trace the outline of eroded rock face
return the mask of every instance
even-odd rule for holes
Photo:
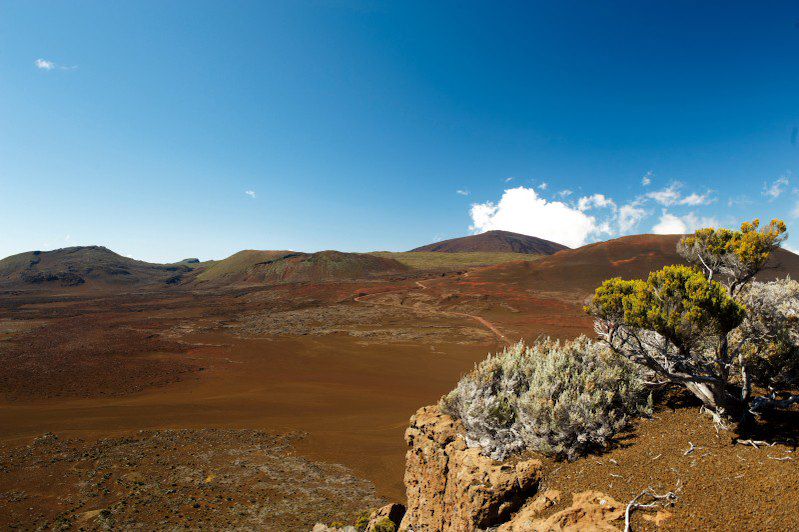
[[[381,524],[385,525],[387,521],[393,524],[395,530],[401,522],[406,510],[404,505],[396,503],[391,503],[380,508],[372,512],[369,519],[369,522],[366,528],[366,532],[381,532],[385,529],[384,525],[381,529]]]
[[[558,503],[561,497],[560,493],[555,490],[549,490],[526,503],[519,512],[514,515],[512,519],[498,528],[498,532],[518,532],[581,531],[611,532],[618,531],[620,522],[624,515],[625,505],[600,492],[588,491],[574,494],[572,505],[545,518],[540,516],[549,508]]]
[[[534,460],[498,462],[482,455],[477,448],[468,448],[463,438],[458,434],[462,432],[459,422],[440,412],[438,406],[429,406],[421,409],[413,416],[405,435],[409,448],[406,457],[405,481],[408,506],[399,530],[419,531],[459,531],[481,529],[497,526],[505,522],[537,491],[541,478],[541,461]]]

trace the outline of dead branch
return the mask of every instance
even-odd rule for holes
[[[625,532],[631,532],[631,514],[636,509],[650,509],[661,506],[667,506],[673,504],[679,497],[673,492],[669,492],[665,494],[659,495],[649,486],[629,502],[625,511]],[[647,503],[638,502],[647,495],[652,501]]]
[[[750,445],[759,450],[759,446],[766,446],[771,447],[775,446],[778,442],[769,443],[761,440],[743,439],[736,439],[735,443],[745,445]]]
[[[701,447],[695,446],[692,442],[688,442],[690,446],[683,454],[683,456],[686,456],[692,453],[696,450],[703,448]]]
[[[729,426],[724,419],[720,413],[705,407],[704,405],[700,408],[700,412],[710,415],[714,423],[715,429],[718,436],[720,430],[729,430]]]

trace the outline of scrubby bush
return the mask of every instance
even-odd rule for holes
[[[456,388],[441,400],[442,411],[462,420],[468,446],[480,446],[492,459],[503,460],[512,453],[529,449],[564,458],[572,459],[598,448],[607,447],[614,435],[627,426],[630,417],[651,411],[645,386],[635,367],[623,359],[613,355],[606,346],[583,337],[570,342],[542,339],[527,347],[521,342],[496,355],[490,356],[460,380]]]
[[[740,345],[743,366],[747,373],[746,385],[754,384],[762,388],[771,389],[794,389],[799,387],[799,283],[787,278],[766,283],[754,282],[743,291],[741,299],[747,310],[747,317],[731,337],[733,345]],[[752,390],[744,390],[744,396],[749,396]]]
[[[395,532],[396,528],[395,524],[390,520],[385,517],[373,523],[373,532]]]
[[[683,386],[698,398],[720,426],[726,426],[728,420],[739,421],[741,429],[749,426],[754,415],[767,408],[785,408],[799,402],[799,395],[792,393],[799,384],[799,285],[789,279],[768,283],[754,282],[755,276],[763,269],[771,254],[785,239],[786,225],[777,219],[761,229],[758,219],[742,224],[740,231],[706,228],[680,240],[677,250],[692,266],[668,266],[650,274],[646,281],[613,279],[604,282],[596,291],[587,311],[595,317],[595,329],[601,339],[617,354],[639,365],[655,379]],[[769,393],[754,397],[753,383]]]
[[[366,530],[370,521],[370,517],[373,510],[364,510],[357,516],[354,527],[358,532],[362,532]]]

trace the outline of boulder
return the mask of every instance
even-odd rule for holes
[[[462,436],[463,431],[459,422],[441,412],[437,405],[421,408],[412,418],[405,435],[409,448],[406,454],[405,480],[407,500],[407,509],[399,530],[424,531],[457,531],[481,529],[497,526],[507,521],[532,496],[536,494],[541,478],[542,463],[536,459],[499,462],[485,456],[476,448],[468,448]]]
[[[511,520],[499,527],[497,532],[531,532],[566,531],[572,532],[583,531],[605,532],[618,531],[624,516],[626,506],[601,492],[589,491],[574,494],[571,506],[545,518],[541,517],[542,513],[559,501],[561,493],[552,490],[544,493],[524,505],[521,510],[514,515]]]
[[[406,510],[404,505],[396,503],[392,503],[375,510],[371,515],[365,532],[382,532],[379,525],[388,521],[394,525],[396,531],[399,527]]]

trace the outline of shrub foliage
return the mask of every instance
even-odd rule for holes
[[[460,380],[456,388],[442,399],[441,404],[444,412],[462,420],[469,446],[479,446],[492,458],[500,460],[515,452],[529,449],[569,459],[573,459],[590,451],[608,446],[615,434],[626,427],[631,416],[650,411],[645,386],[635,367],[612,353],[607,347],[583,337],[570,342],[542,339],[527,347],[520,342],[488,358]]]
[[[595,317],[595,329],[599,336],[615,353],[643,366],[652,378],[681,385],[694,393],[722,425],[727,418],[747,422],[763,408],[786,407],[799,401],[799,396],[790,394],[789,389],[796,386],[799,363],[799,284],[789,279],[766,284],[753,281],[785,237],[785,223],[777,219],[761,229],[758,219],[742,224],[740,231],[707,228],[683,238],[678,245],[678,252],[691,266],[669,266],[650,274],[646,281],[613,279],[604,282],[596,291],[587,311]],[[752,384],[771,390],[768,395],[752,397]]]

